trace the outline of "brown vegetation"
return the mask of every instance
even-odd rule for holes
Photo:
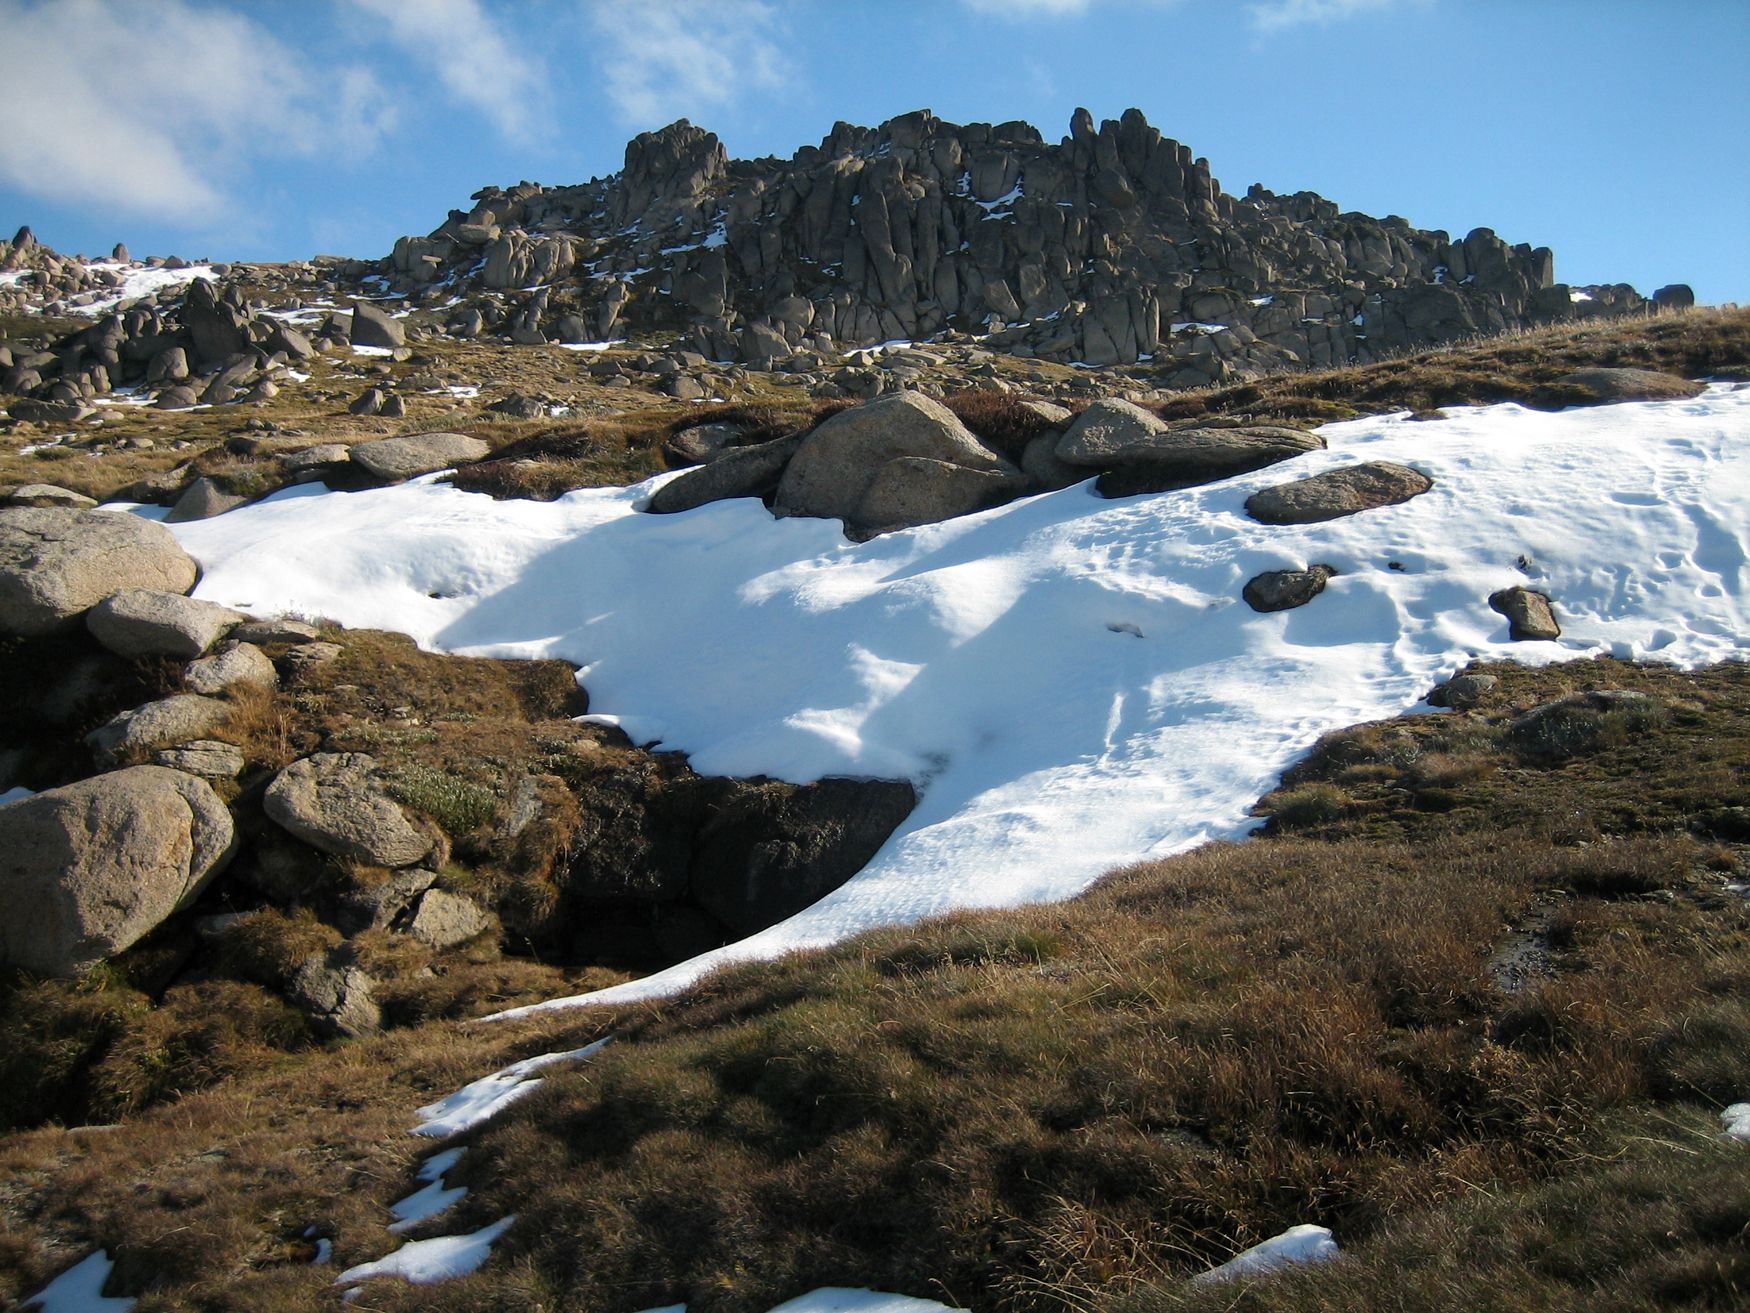
[[[1693,674],[1602,662],[1540,670],[1491,667],[1500,682],[1474,713],[1408,717],[1330,736],[1286,785],[1341,796],[1298,817],[1276,806],[1267,835],[1122,871],[1076,902],[878,932],[831,951],[724,971],[675,1004],[521,1023],[552,1050],[613,1029],[617,1041],[589,1064],[564,1072],[474,1137],[457,1175],[474,1193],[426,1235],[520,1217],[483,1273],[437,1287],[372,1289],[376,1308],[636,1309],[684,1299],[697,1309],[760,1310],[818,1284],[873,1285],[982,1309],[1228,1307],[1315,1309],[1417,1307],[1724,1307],[1744,1297],[1750,1207],[1737,1146],[1719,1142],[1716,1108],[1750,1091],[1750,904],[1724,886],[1746,863],[1745,833],[1729,830],[1750,768],[1750,674],[1740,665]],[[4,1206],[14,1290],[98,1242],[118,1247],[131,1291],[161,1280],[154,1308],[318,1307],[324,1278],[299,1265],[298,1233],[315,1222],[347,1263],[384,1251],[381,1205],[407,1191],[406,1109],[491,1068],[501,1032],[436,1025],[300,1058],[280,1073],[242,1077],[94,1138],[35,1132],[9,1149]],[[1599,686],[1650,694],[1665,710],[1629,733],[1584,736],[1567,755],[1521,752],[1511,728],[1532,708]],[[1292,1223],[1332,1226],[1349,1257],[1341,1265],[1227,1290],[1188,1288],[1183,1278]],[[1504,953],[1535,937],[1527,971],[1504,971]],[[423,999],[409,1015],[446,1015],[443,999]],[[275,1165],[296,1143],[304,1157],[291,1173]]]

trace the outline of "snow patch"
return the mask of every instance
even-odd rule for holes
[[[942,1313],[952,1307],[935,1301],[860,1288],[824,1287],[777,1305],[768,1313]]]
[[[52,1280],[36,1294],[23,1302],[21,1309],[44,1313],[124,1313],[135,1306],[135,1299],[123,1297],[104,1297],[101,1292],[113,1269],[113,1262],[105,1250],[94,1252]]]
[[[542,1081],[533,1074],[555,1064],[584,1060],[592,1056],[609,1042],[605,1038],[577,1050],[545,1054],[520,1061],[470,1083],[443,1099],[415,1110],[420,1121],[410,1134],[442,1138],[461,1133],[487,1121],[514,1102],[532,1092]]]
[[[1237,1255],[1227,1262],[1192,1278],[1194,1284],[1218,1283],[1269,1272],[1287,1265],[1329,1262],[1341,1254],[1329,1228],[1301,1223]]]
[[[35,796],[35,791],[23,786],[15,786],[0,794],[0,806]]]
[[[1728,1137],[1743,1141],[1750,1141],[1750,1103],[1737,1103],[1726,1108],[1720,1113],[1724,1131]]]
[[[379,1259],[349,1268],[336,1278],[336,1285],[349,1285],[375,1277],[398,1277],[413,1284],[428,1284],[469,1274],[478,1269],[490,1255],[492,1244],[516,1221],[516,1214],[511,1214],[473,1233],[409,1242]]]
[[[421,1189],[389,1206],[397,1220],[386,1228],[393,1234],[399,1234],[444,1211],[464,1198],[468,1192],[466,1187],[446,1188],[443,1184],[443,1175],[459,1162],[465,1151],[459,1147],[433,1154],[422,1161],[416,1178],[425,1183]]]

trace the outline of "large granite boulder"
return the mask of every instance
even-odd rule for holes
[[[0,508],[0,633],[22,637],[36,637],[71,627],[84,612],[119,589],[141,588],[186,594],[198,578],[198,567],[167,529],[151,521],[122,513],[44,508]]]
[[[490,452],[490,446],[479,439],[457,433],[440,432],[381,439],[356,444],[350,448],[351,462],[379,479],[394,482],[480,460]]]
[[[847,521],[847,530],[860,536],[937,522],[999,505],[1028,490],[1026,477],[1013,469],[986,470],[920,457],[903,457],[883,464],[863,495],[854,521]]]
[[[138,588],[119,591],[101,601],[86,614],[86,627],[104,647],[122,657],[165,656],[186,660],[201,656],[223,635],[246,618],[242,614],[217,604],[169,592]]]
[[[909,517],[902,523],[921,524],[969,511],[963,485],[954,477],[923,476],[917,468],[893,469],[897,462],[916,459],[1011,477],[1018,492],[1025,481],[1003,457],[983,446],[952,412],[938,402],[913,392],[898,392],[831,416],[808,434],[789,462],[780,481],[773,507],[778,515],[838,518],[853,532],[901,527],[891,516],[903,506]],[[926,484],[941,494],[934,501],[927,495]]]
[[[1431,489],[1433,480],[1413,468],[1390,462],[1364,462],[1294,482],[1265,488],[1249,497],[1244,508],[1255,519],[1263,523],[1281,525],[1321,522],[1346,516],[1366,510],[1405,502]]]
[[[1130,402],[1114,398],[1096,400],[1070,424],[1056,444],[1055,455],[1067,464],[1090,468],[1105,468],[1123,457],[1127,451],[1166,432],[1168,426],[1153,414]]]
[[[50,790],[0,808],[0,893],[7,911],[0,918],[0,952],[5,966],[53,976],[73,976],[130,946],[189,903],[222,868],[234,849],[234,827],[226,806],[202,779],[160,766],[136,766]]]
[[[353,308],[350,338],[352,345],[389,349],[405,346],[405,331],[402,323],[369,301],[356,301]]]
[[[268,817],[303,842],[333,855],[391,868],[414,865],[426,857],[435,846],[432,837],[418,829],[384,788],[384,781],[374,757],[357,753],[324,754],[292,763],[278,774],[266,791],[263,804]]]

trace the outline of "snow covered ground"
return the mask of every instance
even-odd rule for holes
[[[1693,401],[1629,404],[1548,414],[1509,405],[1453,410],[1439,423],[1382,416],[1324,427],[1330,450],[1200,489],[1108,501],[1083,485],[965,518],[851,545],[832,521],[774,520],[755,500],[717,503],[677,517],[639,514],[654,485],[582,491],[554,503],[497,502],[430,481],[344,495],[309,485],[211,520],[173,526],[205,572],[195,595],[263,614],[294,612],[404,631],[430,647],[477,654],[566,658],[581,665],[593,706],[634,738],[687,751],[698,771],[809,780],[831,774],[912,778],[920,806],[861,874],[813,907],[757,936],[589,1000],[661,997],[724,961],[769,956],[953,909],[1067,898],[1115,866],[1247,831],[1247,808],[1323,731],[1404,711],[1472,656],[1543,662],[1610,654],[1693,664],[1750,656],[1750,387],[1718,384]],[[1434,490],[1408,503],[1316,526],[1265,527],[1243,513],[1246,495],[1271,484],[1375,458],[1404,462],[1433,476]],[[1320,562],[1339,570],[1324,594],[1299,611],[1257,615],[1239,597],[1252,575]],[[1551,594],[1565,633],[1559,642],[1512,643],[1488,595],[1517,583]]]

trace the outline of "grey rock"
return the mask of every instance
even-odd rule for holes
[[[155,408],[162,410],[187,410],[198,404],[198,393],[191,387],[184,383],[161,390],[154,401]]]
[[[198,695],[218,696],[238,687],[275,688],[278,684],[278,673],[273,663],[258,647],[246,642],[228,642],[217,653],[192,662],[186,669],[184,677],[186,686]]]
[[[455,947],[484,933],[491,925],[490,919],[472,900],[440,889],[431,889],[424,894],[406,929],[409,934],[434,947],[444,949]]]
[[[352,462],[376,477],[387,481],[397,481],[479,460],[489,454],[490,448],[486,442],[463,434],[442,432],[381,439],[355,444],[350,450]]]
[[[320,470],[328,466],[348,463],[351,459],[350,448],[342,443],[325,443],[291,452],[283,453],[278,457],[279,462],[286,471],[297,474]]]
[[[847,521],[847,528],[859,536],[928,524],[990,508],[1013,498],[1026,489],[1026,478],[1013,470],[982,470],[920,457],[903,457],[881,464],[859,502],[854,521]]]
[[[19,487],[7,496],[6,505],[17,507],[56,508],[77,510],[94,508],[98,504],[94,499],[64,488],[47,484],[28,484]]]
[[[219,605],[178,594],[146,589],[127,589],[110,595],[86,614],[86,627],[103,646],[123,657],[168,656],[185,660],[201,656],[221,637],[245,618],[241,613]]]
[[[1296,524],[1321,522],[1380,507],[1402,503],[1427,491],[1433,484],[1427,476],[1407,466],[1388,462],[1366,462],[1262,490],[1249,497],[1244,508],[1254,519],[1267,524]]]
[[[138,587],[185,593],[198,578],[198,568],[169,531],[159,524],[124,513],[43,508],[0,508],[0,633],[32,638],[71,627],[86,610],[119,589]]]
[[[287,998],[309,1017],[318,1034],[326,1038],[360,1038],[376,1034],[382,1025],[381,1008],[374,999],[374,979],[355,964],[344,946],[330,953],[314,955],[303,962],[286,988]]]
[[[371,929],[384,929],[402,917],[414,903],[435,881],[437,873],[424,867],[405,867],[385,873],[370,871],[356,873],[348,886],[339,896],[335,920],[339,928],[349,936]]]
[[[1560,637],[1561,629],[1554,616],[1550,598],[1545,594],[1518,586],[1493,593],[1488,600],[1491,607],[1509,620],[1509,636],[1512,641],[1531,641],[1552,640]]]
[[[1429,693],[1426,700],[1430,705],[1458,710],[1468,710],[1478,705],[1486,694],[1498,685],[1497,677],[1485,674],[1461,674],[1439,685]]]
[[[1243,598],[1253,610],[1266,613],[1298,608],[1305,605],[1323,591],[1328,580],[1337,574],[1336,568],[1326,565],[1315,565],[1304,570],[1265,571],[1249,581],[1242,591]]]
[[[153,384],[168,382],[181,383],[189,378],[191,370],[185,350],[179,346],[167,347],[153,357],[148,368],[146,382]]]
[[[785,467],[801,445],[804,435],[797,434],[754,445],[726,450],[709,462],[666,483],[653,494],[646,510],[661,514],[685,511],[715,501],[743,497],[766,497],[777,489]]]
[[[75,400],[47,400],[28,398],[10,405],[8,412],[12,419],[49,424],[69,424],[91,417],[97,413],[95,408],[83,401]]]
[[[180,495],[164,521],[168,523],[186,523],[214,517],[248,503],[250,498],[227,490],[212,478],[203,476],[191,483]]]
[[[1273,426],[1249,426],[1230,428],[1172,428],[1135,442],[1113,458],[1115,466],[1103,472],[1095,489],[1104,496],[1123,496],[1166,491],[1211,482],[1274,464],[1325,446],[1324,439],[1300,430]]]
[[[246,762],[243,752],[235,746],[216,740],[196,740],[178,747],[160,750],[154,754],[153,761],[158,765],[208,779],[234,779],[243,772]]]
[[[311,641],[295,647],[279,657],[276,665],[286,677],[295,680],[307,671],[338,659],[344,652],[344,648],[339,644],[323,641]]]
[[[405,346],[406,335],[402,323],[370,302],[358,301],[353,305],[350,338],[353,345],[393,349]]]
[[[978,470],[1012,475],[1016,473],[1001,457],[982,445],[948,408],[916,392],[897,392],[831,416],[807,435],[784,471],[773,507],[777,514],[841,518],[848,527],[883,526],[881,519],[864,513],[863,503],[883,466],[898,459],[913,457]],[[917,471],[896,476],[900,486],[919,482]],[[887,507],[893,506],[893,494],[882,494]]]
[[[316,627],[305,622],[291,619],[280,618],[276,619],[249,619],[230,632],[232,639],[241,643],[260,644],[303,644],[318,642],[321,633]]]
[[[663,445],[664,455],[674,467],[706,463],[738,444],[742,431],[739,426],[728,423],[706,423],[683,429],[666,440]]]
[[[0,958],[6,966],[52,976],[74,976],[133,944],[193,900],[230,858],[234,845],[234,827],[228,810],[208,785],[190,775],[156,766],[139,766],[87,779],[0,807],[0,883],[7,911],[0,919]]]
[[[151,702],[119,714],[87,735],[85,740],[101,764],[110,765],[138,752],[216,737],[230,716],[230,706],[224,702],[194,694],[180,694]]]
[[[1579,390],[1592,400],[1600,403],[1693,398],[1705,391],[1705,385],[1663,372],[1631,368],[1588,368],[1572,372],[1557,379],[1557,386]]]
[[[1033,488],[1040,490],[1056,490],[1074,485],[1089,477],[1090,469],[1063,461],[1057,454],[1056,448],[1061,436],[1054,432],[1048,432],[1033,439],[1023,452],[1021,468]]]
[[[1119,399],[1101,399],[1092,404],[1072,422],[1059,441],[1055,453],[1059,459],[1069,464],[1093,468],[1103,468],[1122,458],[1127,449],[1165,433],[1168,426],[1157,417],[1132,403]]]
[[[349,414],[374,417],[382,412],[386,396],[383,388],[371,387],[364,392],[348,406]]]
[[[423,860],[433,849],[433,839],[417,830],[397,803],[384,790],[381,773],[374,759],[364,753],[321,754],[292,763],[278,774],[264,795],[264,810],[271,819],[299,839],[329,854],[387,867],[411,866]]]

